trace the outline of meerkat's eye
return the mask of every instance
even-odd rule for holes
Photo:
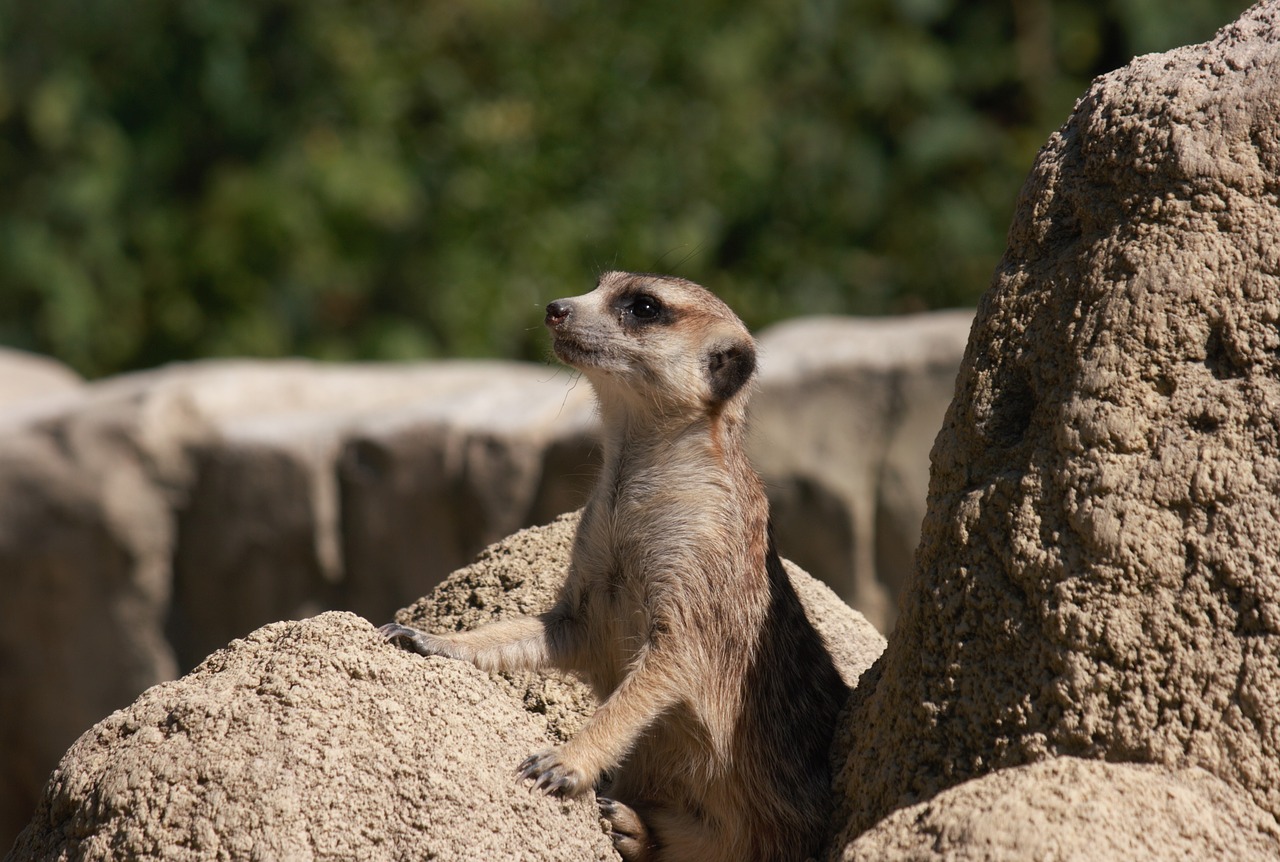
[[[643,320],[648,320],[656,318],[662,309],[661,305],[656,298],[645,294],[639,294],[632,301],[629,308],[632,315],[638,319]]]

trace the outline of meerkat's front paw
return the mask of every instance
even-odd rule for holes
[[[395,623],[389,623],[380,627],[378,631],[387,642],[395,644],[423,656],[432,656],[437,655],[453,658],[449,643],[445,638]]]
[[[530,790],[537,789],[548,795],[574,797],[584,792],[594,784],[594,777],[570,762],[564,745],[533,754],[518,767],[517,773],[520,780],[533,780]]]

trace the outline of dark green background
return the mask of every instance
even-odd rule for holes
[[[1208,38],[1248,5],[1240,0],[1004,0],[760,0],[359,2],[323,0],[0,0],[0,343],[50,353],[92,376],[194,356],[304,354],[337,359],[544,354],[540,307],[550,299],[587,291],[602,268],[670,271],[704,282],[727,298],[752,326],[806,312],[886,313],[975,303],[1002,249],[1016,194],[1037,150],[1094,76],[1142,54]]]

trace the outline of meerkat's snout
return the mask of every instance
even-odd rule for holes
[[[553,301],[547,305],[546,310],[545,325],[553,330],[565,322],[569,317],[572,312],[572,304],[567,300],[562,299]]]
[[[584,318],[591,316],[579,307],[574,297],[550,302],[546,307],[545,325],[552,335],[552,349],[557,358],[568,365],[580,370],[598,365],[600,361],[594,336],[583,328]]]

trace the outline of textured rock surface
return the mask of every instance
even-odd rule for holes
[[[361,594],[347,577],[362,561],[344,558],[340,519],[338,466],[345,442],[395,415],[436,413],[418,428],[442,449],[466,448],[469,433],[488,447],[508,447],[506,462],[543,462],[543,448],[561,439],[544,427],[554,419],[571,439],[592,410],[585,392],[566,396],[566,379],[539,367],[499,363],[339,366],[318,363],[218,361],[168,367],[14,401],[0,411],[0,565],[6,592],[0,607],[0,846],[7,846],[30,813],[43,782],[65,748],[90,724],[230,640],[272,620],[298,617],[326,607],[361,605]],[[445,477],[405,471],[399,478],[445,498],[466,495],[468,487],[517,499],[536,497],[537,471],[465,471],[471,460],[444,460]],[[452,538],[427,523],[410,530],[398,548],[408,560],[431,561],[433,547]],[[430,584],[420,582],[381,610],[382,617]],[[510,393],[515,386],[525,393],[514,410],[492,393]],[[513,526],[476,526],[482,537]],[[449,569],[421,570],[418,577],[442,577]],[[527,406],[541,398],[542,413]]]
[[[568,565],[579,513],[570,513],[545,526],[524,530],[485,550],[473,564],[453,574],[431,594],[396,615],[399,622],[438,632],[470,629],[487,622],[512,616],[537,615],[553,606]],[[845,605],[830,589],[787,561],[786,568],[811,620],[830,645],[838,670],[852,686],[883,651],[885,640],[861,614]],[[595,708],[595,698],[586,686],[567,676],[532,674],[513,674],[502,677],[515,697],[529,709],[547,717],[551,733],[561,740],[570,737]]]
[[[153,430],[164,426],[171,441],[182,441],[192,430],[183,411],[154,410],[131,397],[103,404],[88,394],[89,386],[69,396],[26,399],[0,423],[0,571],[5,596],[0,601],[0,845],[7,846],[29,815],[49,771],[76,736],[111,710],[124,705],[146,687],[174,676],[178,666],[163,634],[169,596],[171,480],[179,481],[168,447],[154,445]]]
[[[566,803],[527,792],[513,778],[520,754],[546,746],[545,721],[526,712],[485,675],[463,663],[421,658],[387,647],[369,624],[351,614],[329,613],[305,622],[272,624],[212,655],[200,668],[180,680],[157,686],[80,737],[54,772],[31,827],[21,835],[9,858],[14,860],[277,859],[603,860],[616,858],[590,798]]]
[[[760,334],[761,364],[759,391],[752,402],[750,454],[769,488],[779,549],[860,611],[882,631],[890,631],[896,618],[898,599],[908,579],[924,513],[929,465],[926,457],[952,395],[956,371],[974,315],[969,311],[948,311],[880,319],[802,318],[773,326]]]
[[[174,381],[210,425],[209,438],[191,450],[195,478],[177,518],[172,635],[181,663],[190,667],[212,649],[271,620],[297,617],[327,607],[342,607],[369,616],[385,616],[471,558],[481,548],[531,521],[548,451],[554,444],[582,439],[592,414],[586,392],[566,393],[566,377],[539,366],[511,363],[449,362],[402,365],[328,365],[306,362],[252,363],[204,363]]]
[[[565,804],[527,793],[514,782],[514,768],[525,755],[572,734],[596,706],[580,683],[530,674],[510,679],[483,674],[465,663],[419,657],[385,645],[367,622],[351,614],[329,613],[305,622],[272,624],[220,651],[179,681],[159,685],[79,738],[54,772],[30,828],[20,837],[11,858],[28,859],[239,858],[613,859],[590,798]],[[440,629],[474,626],[503,615],[537,612],[552,602],[565,570],[577,519],[575,515],[515,535],[487,550],[476,563],[453,576],[401,618]],[[790,573],[818,628],[832,641],[841,671],[853,682],[872,663],[885,644],[878,631],[818,582],[791,566]]]
[[[530,365],[500,365],[501,373],[480,377],[481,363],[458,363],[455,372],[459,384],[446,400],[439,398],[368,417],[347,439],[338,467],[345,579],[343,606],[369,616],[387,615],[474,558],[481,549],[527,525],[544,522],[582,503],[594,473],[595,426],[594,403],[588,385],[574,385],[565,371]],[[461,372],[468,369],[475,382],[467,384]]]
[[[848,862],[904,862],[944,859],[954,862],[1108,862],[1112,860],[1280,860],[1280,829],[1273,818],[1235,789],[1200,769],[1174,771],[1152,766],[1057,758],[1046,762],[999,771],[954,787],[925,802],[893,812],[852,843],[840,857]]]
[[[847,823],[841,846],[892,810],[992,770],[1061,755],[1205,768],[1275,817],[1280,811],[1280,326],[1280,1],[1260,3],[1209,43],[1142,58],[1094,82],[1069,121],[1043,149],[1023,192],[1005,255],[978,313],[946,423],[937,444],[916,577],[886,653],[855,694],[844,741],[848,753],[841,783]]]

